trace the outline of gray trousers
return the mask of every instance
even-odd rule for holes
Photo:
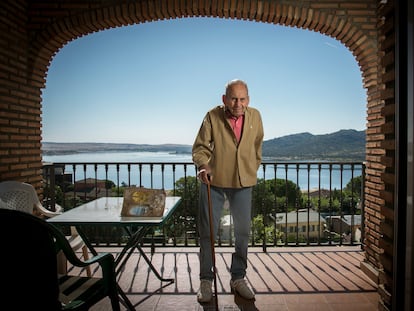
[[[232,280],[244,278],[246,274],[247,262],[247,255],[251,222],[251,213],[252,187],[244,188],[219,188],[210,186],[213,217],[213,231],[215,236],[217,235],[218,227],[222,213],[223,207],[226,199],[228,200],[231,214],[233,218],[235,242],[235,251],[232,255],[232,259],[230,271]],[[213,280],[214,276],[211,252],[208,201],[207,185],[202,183],[200,189],[200,193],[198,221],[198,225],[200,240],[200,279],[206,279]]]

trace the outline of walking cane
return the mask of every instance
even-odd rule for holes
[[[210,182],[209,181],[207,184],[208,201],[209,215],[210,235],[210,240],[211,252],[213,269],[214,281],[214,285],[215,303],[215,307],[216,311],[219,311],[218,307],[217,286],[216,266],[215,259],[215,243],[213,225],[212,207],[211,198]],[[210,177],[209,180],[210,181]]]

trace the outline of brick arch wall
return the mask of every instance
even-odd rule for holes
[[[1,77],[5,82],[1,92],[0,136],[1,146],[0,180],[15,179],[31,182],[41,191],[41,90],[45,85],[48,67],[54,56],[65,44],[81,36],[97,31],[120,26],[174,18],[191,17],[213,17],[230,18],[284,25],[316,31],[335,38],[344,44],[353,54],[361,69],[362,82],[367,94],[366,193],[365,197],[366,211],[365,215],[367,228],[365,238],[366,263],[376,270],[382,270],[381,255],[383,251],[380,245],[384,198],[389,193],[384,190],[384,172],[387,165],[393,170],[393,164],[386,161],[384,143],[385,131],[391,131],[385,124],[384,97],[388,95],[380,90],[379,62],[382,56],[378,51],[378,20],[376,11],[380,1],[374,0],[357,1],[351,0],[324,1],[244,0],[201,1],[138,0],[134,1],[104,0],[83,1],[63,0],[56,2],[45,1],[3,0],[2,5],[5,9],[2,16],[5,21],[0,36],[9,48],[6,52],[7,62],[2,63]],[[388,119],[395,112],[386,110]]]
[[[33,77],[28,69],[29,62],[27,31],[26,26],[29,19],[25,11],[27,4],[22,0],[14,2],[1,2],[1,14],[0,33],[1,43],[0,75],[1,80],[0,99],[0,181],[11,179],[26,181],[32,183],[39,189],[41,182],[41,158],[40,154],[41,142],[41,107],[40,88],[45,84],[40,77],[40,81]],[[41,71],[40,76],[44,75]]]
[[[379,224],[381,236],[379,247],[380,249],[378,262],[381,262],[379,291],[381,299],[380,303],[379,310],[390,310],[392,306],[397,306],[398,304],[392,301],[395,255],[394,243],[395,209],[396,211],[395,201],[397,194],[394,194],[396,183],[396,169],[394,166],[397,160],[395,154],[397,139],[395,128],[398,123],[395,112],[396,100],[395,88],[396,84],[395,58],[396,48],[394,40],[390,40],[395,36],[395,26],[394,24],[396,12],[394,5],[394,1],[388,1],[380,4],[378,9],[379,19],[379,23],[378,27],[379,31],[379,52],[382,57],[378,65],[380,70],[383,74],[379,80],[381,92],[380,98],[384,105],[381,110],[381,114],[384,118],[384,123],[381,130],[381,135],[385,135],[380,145],[384,148],[384,153],[382,156],[382,163],[386,164],[385,169],[381,177],[384,186],[379,196],[383,202],[381,202],[381,220]]]

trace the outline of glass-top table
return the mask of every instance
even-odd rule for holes
[[[159,217],[143,217],[137,216],[129,217],[121,216],[121,212],[123,204],[123,197],[102,197],[74,208],[54,217],[47,219],[47,221],[55,225],[64,226],[75,226],[83,240],[90,250],[92,254],[97,255],[97,252],[82,228],[86,228],[89,226],[107,226],[122,227],[128,235],[128,239],[122,250],[115,258],[116,270],[117,275],[122,269],[134,250],[138,250],[158,279],[168,282],[173,283],[175,279],[163,278],[153,265],[141,247],[140,244],[148,231],[152,228],[162,226],[171,216],[181,201],[181,197],[173,196],[166,196],[165,205],[163,216]],[[126,296],[124,292],[119,288],[120,295],[129,310],[135,310],[135,308]]]
[[[62,214],[48,219],[48,222],[60,225],[106,225],[127,226],[131,225],[148,226],[158,226],[163,224],[171,215],[181,200],[181,197],[173,196],[167,196],[163,216],[159,217],[141,217],[137,216],[129,217],[121,216],[123,201],[123,197],[102,197],[79,206],[63,213]]]

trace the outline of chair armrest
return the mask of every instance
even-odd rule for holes
[[[103,265],[108,265],[108,260],[110,266],[111,264],[110,262],[114,263],[114,258],[112,254],[107,252],[103,252],[105,253],[100,253],[93,257],[86,260],[82,260],[75,256],[72,258],[67,257],[68,261],[73,265],[79,267],[86,267],[93,264],[97,263],[102,266]],[[76,260],[71,260],[71,259],[75,259]],[[65,255],[67,256],[66,252]]]
[[[41,213],[41,215],[46,217],[49,218],[62,214],[62,212],[58,211],[51,211],[42,206],[43,205],[39,202],[35,204],[35,208]]]
[[[55,204],[55,211],[58,212],[63,213],[64,211],[63,207],[56,203]]]
[[[97,263],[103,267],[110,268],[114,268],[114,257],[111,253],[105,252],[106,253],[101,253],[86,260],[81,260],[75,253],[69,242],[66,237],[59,228],[52,224],[48,223],[50,230],[52,230],[54,236],[56,240],[56,252],[62,250],[66,257],[69,262],[73,265],[79,267],[86,267],[92,264]]]
[[[74,266],[84,268],[82,267],[87,267],[93,264],[97,263],[101,267],[102,273],[102,279],[107,290],[111,290],[109,289],[116,290],[113,287],[116,282],[115,264],[115,260],[114,256],[110,253],[106,252],[104,253],[100,253],[95,256],[84,261],[80,259],[72,252],[69,252],[75,256],[70,256],[64,251],[66,257],[70,263]]]

